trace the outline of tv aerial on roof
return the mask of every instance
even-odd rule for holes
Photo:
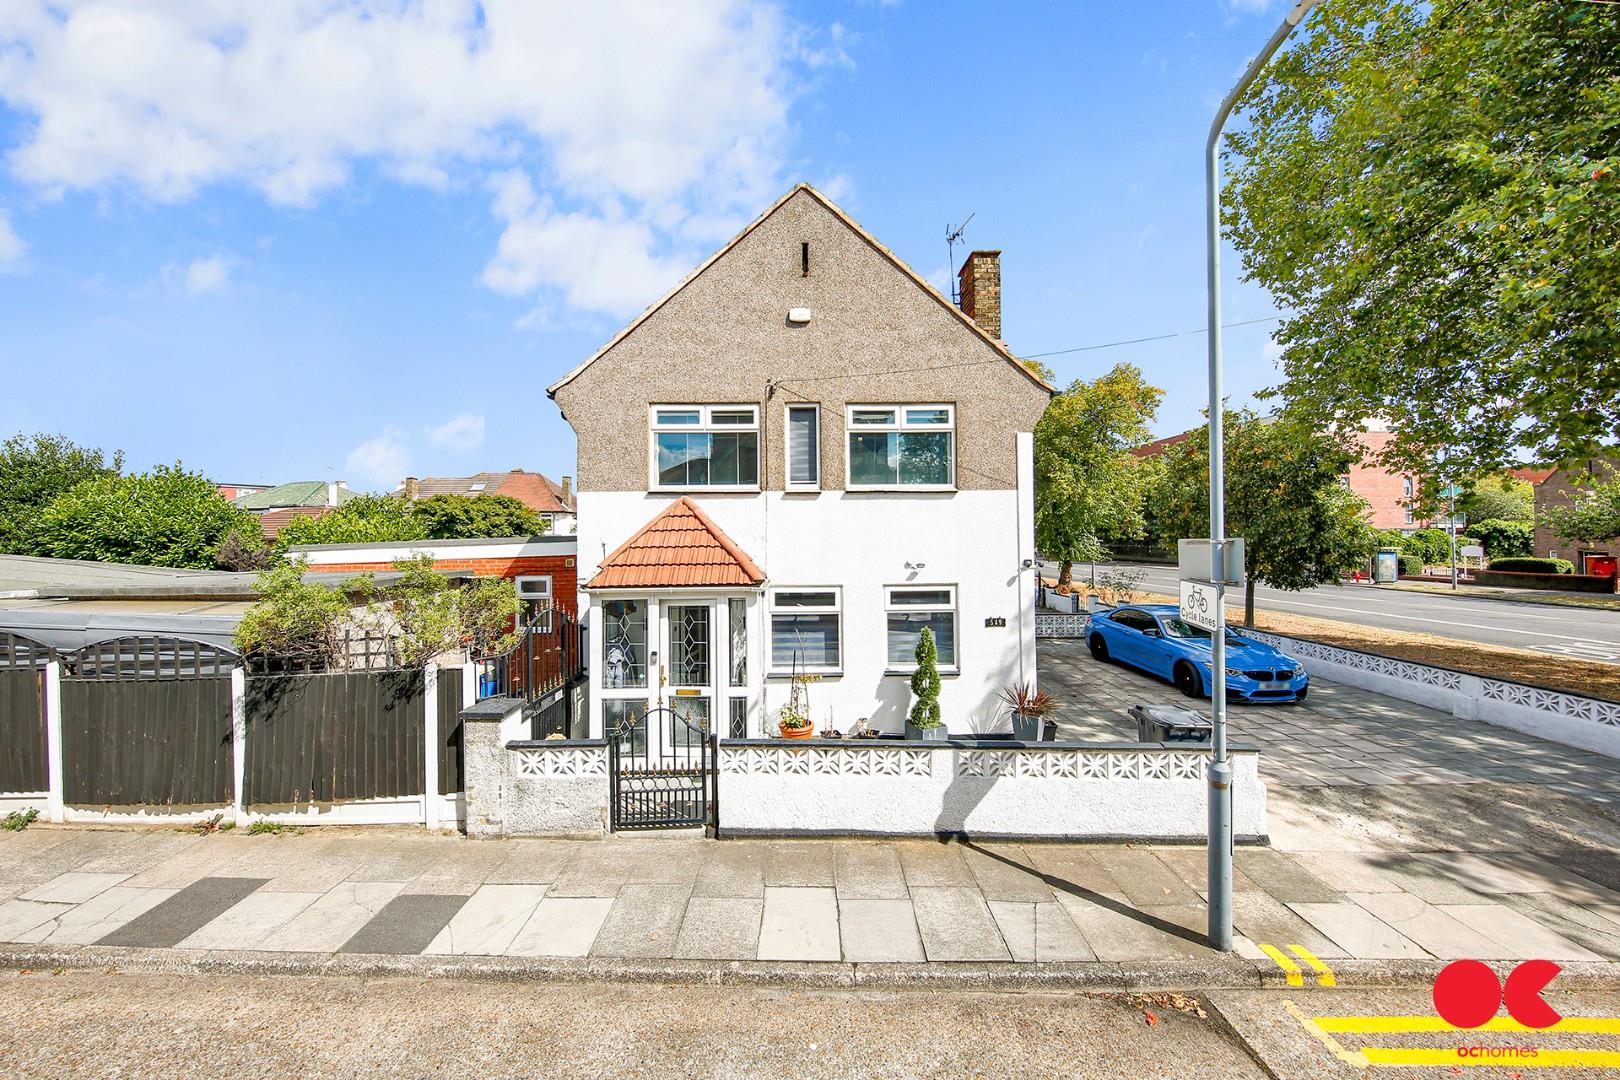
[[[952,303],[960,305],[960,293],[956,271],[956,264],[954,256],[955,244],[963,242],[963,235],[968,224],[977,212],[970,212],[967,218],[959,225],[953,227],[948,223],[946,227],[946,239],[948,247],[948,269],[951,283],[950,287]]]

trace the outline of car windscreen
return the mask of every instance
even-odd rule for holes
[[[1207,640],[1211,638],[1211,631],[1191,624],[1177,617],[1166,617],[1161,620],[1168,637]],[[1228,644],[1245,644],[1228,630],[1226,634],[1226,640]]]

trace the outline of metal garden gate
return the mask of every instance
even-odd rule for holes
[[[615,830],[628,830],[704,826],[710,823],[713,775],[710,733],[706,713],[682,715],[675,708],[661,707],[649,710],[608,734],[610,794],[610,825]]]

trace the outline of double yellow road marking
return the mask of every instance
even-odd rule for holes
[[[1467,1047],[1368,1047],[1348,1049],[1333,1036],[1337,1034],[1422,1034],[1454,1032],[1465,1038],[1481,1032],[1620,1035],[1620,1019],[1600,1017],[1566,1017],[1548,1029],[1531,1029],[1507,1017],[1498,1017],[1475,1029],[1459,1029],[1436,1016],[1308,1016],[1291,1001],[1284,1000],[1283,1005],[1304,1029],[1341,1061],[1355,1068],[1447,1066],[1455,1068],[1478,1066],[1515,1069],[1538,1068],[1581,1068],[1620,1069],[1620,1051],[1593,1049],[1530,1047],[1516,1055],[1505,1053],[1469,1052]]]
[[[1295,960],[1274,945],[1256,941],[1257,946],[1284,972],[1288,986],[1299,987],[1304,986],[1304,972]],[[1290,944],[1286,949],[1315,972],[1317,984],[1323,987],[1336,987],[1336,979],[1330,968],[1309,950],[1300,945]]]

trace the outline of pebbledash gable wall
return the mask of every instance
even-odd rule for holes
[[[958,483],[959,490],[1012,490],[1016,483],[1015,431],[1031,431],[1050,399],[1050,390],[966,324],[961,314],[896,268],[889,258],[806,189],[802,188],[630,332],[556,389],[554,397],[577,434],[579,492],[646,492],[649,485],[648,406],[653,404],[754,403],[761,406],[763,489],[784,489],[784,405],[807,402],[820,403],[822,491],[843,489],[845,404],[900,402],[957,403]],[[807,326],[788,325],[788,310],[803,307],[812,310]],[[801,272],[802,243],[809,243],[810,272]]]

